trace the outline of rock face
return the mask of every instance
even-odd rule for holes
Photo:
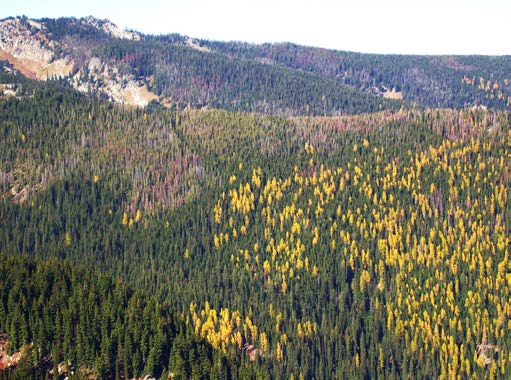
[[[88,61],[87,72],[87,78],[84,77],[84,70],[79,71],[72,79],[72,84],[74,88],[83,93],[98,94],[109,99],[114,102],[122,104],[134,105],[142,107],[146,106],[151,101],[158,97],[149,91],[146,85],[136,81],[134,75],[125,74],[121,74],[117,67],[109,65],[103,62],[97,57],[93,57]]]
[[[56,44],[52,41],[48,41],[44,33],[44,27],[40,23],[34,22],[23,22],[19,19],[8,19],[0,22],[0,59],[7,60],[13,66],[23,74],[33,79],[45,80],[52,77],[57,77],[68,76],[71,72],[73,65],[72,60],[55,57],[54,50]]]
[[[141,39],[139,33],[123,30],[118,27],[113,23],[108,20],[99,20],[91,16],[81,19],[85,23],[98,29],[102,29],[106,33],[115,38],[131,40],[139,41]]]
[[[62,53],[55,53],[68,51],[65,41],[57,41],[52,39],[43,22],[26,19],[10,18],[0,22],[0,60],[8,61],[15,70],[32,79],[45,80],[58,77],[67,78],[72,86],[80,92],[103,97],[117,103],[143,107],[158,96],[150,92],[144,82],[130,74],[121,74],[118,68],[101,61],[98,57],[92,57],[77,67],[73,55]],[[78,21],[102,31],[110,37],[137,41],[141,39],[139,33],[122,30],[108,20],[99,20],[92,17],[88,17]]]

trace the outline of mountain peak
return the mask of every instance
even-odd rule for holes
[[[93,16],[88,16],[79,20],[83,23],[104,31],[107,34],[114,38],[132,40],[139,41],[141,38],[139,33],[130,31],[124,30],[120,28],[115,24],[109,20],[105,19],[99,19]]]

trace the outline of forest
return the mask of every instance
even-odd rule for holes
[[[269,64],[319,75],[335,82],[343,84],[367,93],[378,94],[393,90],[400,92],[406,101],[427,107],[456,108],[464,108],[480,105],[503,110],[508,109],[511,103],[509,81],[510,56],[431,56],[364,54],[354,52],[338,51],[301,46],[290,43],[256,45],[238,42],[201,41],[203,45],[220,54]]]
[[[171,45],[181,43],[178,36],[143,37],[149,41],[126,69],[148,70],[162,92],[178,93],[159,63],[152,67],[147,60],[160,45],[168,45],[159,56],[172,62],[196,62],[196,67],[184,65],[197,74],[217,58],[210,77],[232,73],[232,81],[217,78],[218,88],[212,99],[243,83],[248,102],[257,103],[263,86],[250,80],[252,73],[287,72],[287,80],[273,87],[268,109],[215,106],[204,107],[183,97],[170,108],[154,103],[145,108],[119,105],[74,91],[64,79],[39,82],[2,72],[0,83],[16,85],[17,96],[0,96],[0,347],[5,343],[4,355],[22,354],[18,364],[0,371],[0,379],[76,378],[121,379],[150,377],[184,379],[507,378],[511,372],[511,263],[509,259],[511,232],[511,114],[496,95],[494,107],[473,107],[472,101],[490,91],[506,91],[502,72],[486,67],[484,89],[467,75],[465,82],[446,71],[444,79],[468,88],[467,102],[443,93],[446,108],[429,107],[428,97],[421,103],[390,101],[366,92],[359,76],[363,70],[354,65],[351,82],[360,88],[337,87],[339,100],[350,106],[340,113],[325,95],[332,94],[328,68],[330,54],[293,46],[259,46],[202,42],[219,55],[208,59],[205,53]],[[134,49],[127,40],[91,47],[111,60],[125,60]],[[458,57],[456,63],[484,67],[485,57]],[[403,67],[415,58],[424,68],[433,63],[425,57],[393,58]],[[253,62],[256,56],[282,60],[271,65]],[[230,66],[221,67],[223,54],[237,55]],[[376,67],[391,57],[364,57]],[[56,21],[52,31],[56,37],[68,29]],[[298,80],[304,98],[287,85]],[[284,49],[297,58],[274,53],[273,49]],[[299,64],[303,74],[288,68]]]
[[[270,44],[257,44],[195,40],[177,34],[157,36],[141,35],[141,40],[133,41],[113,38],[101,30],[73,18],[42,19],[45,24],[48,38],[66,45],[56,51],[58,57],[74,57],[77,72],[81,68],[86,79],[88,74],[87,58],[98,57],[116,67],[123,72],[132,74],[141,79],[159,97],[174,104],[191,105],[196,108],[206,107],[226,109],[231,111],[254,112],[284,116],[315,115],[341,115],[398,109],[403,105],[436,108],[452,108],[461,109],[479,106],[508,111],[511,104],[511,56],[419,56],[366,54],[307,47],[290,43]]]

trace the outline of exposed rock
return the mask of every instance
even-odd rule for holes
[[[381,86],[383,87],[380,89],[376,88],[377,92],[382,94],[384,98],[390,99],[399,100],[403,99],[403,95],[402,92],[398,91],[394,88],[390,89],[385,86]]]
[[[96,73],[99,72],[102,66],[101,60],[97,57],[92,57],[89,62],[88,66],[88,70],[92,73]]]
[[[486,366],[492,363],[497,357],[499,350],[499,348],[495,345],[489,344],[486,342],[477,345],[477,350],[478,360],[479,360]]]
[[[44,23],[38,21],[15,18],[11,18],[0,22],[0,59],[6,60],[18,71],[31,79],[45,80],[55,77],[68,77],[71,84],[74,88],[83,93],[104,97],[114,102],[128,105],[145,106],[158,97],[150,91],[142,80],[137,80],[132,74],[120,74],[118,68],[101,61],[98,57],[92,57],[81,66],[87,68],[87,75],[83,68],[73,75],[74,63],[73,58],[60,52],[61,56],[56,56],[55,51],[67,51],[66,41],[58,42],[54,41],[46,31]],[[101,30],[115,38],[135,40],[140,40],[140,35],[135,32],[122,30],[108,20],[99,20],[91,16],[80,20],[80,22],[90,25]],[[12,95],[11,89],[2,87],[3,95]]]
[[[30,20],[27,20],[28,24],[29,24],[33,27],[37,29],[41,30],[43,29],[43,25],[40,23],[36,21],[32,20],[28,19]]]
[[[5,336],[1,337],[0,338],[0,371],[1,371],[7,368],[14,367],[16,366],[20,359],[23,352],[19,351],[15,352],[11,355],[7,354],[7,350],[6,348],[8,343],[5,337]]]
[[[387,91],[383,93],[383,97],[388,99],[401,100],[403,99],[403,95],[402,92],[397,91],[394,89],[390,90],[392,91]]]
[[[208,47],[202,46],[196,41],[191,38],[188,38],[186,41],[187,46],[197,50],[200,51],[206,52],[210,52],[211,51]]]
[[[7,84],[0,84],[0,97],[1,95],[6,96],[18,96],[19,94],[18,88],[15,84],[9,83]]]
[[[67,59],[55,57],[54,52],[55,45],[53,41],[48,42],[45,36],[41,31],[44,29],[42,24],[32,21],[23,24],[20,19],[7,19],[0,22],[0,59],[6,60],[17,70],[26,76],[34,79],[45,80],[52,77],[60,77],[67,76],[71,73],[73,66],[73,62]]]
[[[90,16],[83,19],[81,21],[96,28],[101,29],[106,33],[115,38],[132,40],[136,40],[136,41],[140,40],[140,34],[133,32],[120,29],[117,25],[108,20],[101,20],[97,19],[92,16]]]
[[[72,78],[72,84],[74,88],[83,93],[95,93],[107,98],[112,101],[121,104],[134,105],[144,107],[154,99],[158,99],[156,95],[148,90],[146,85],[136,80],[134,76],[129,74],[121,74],[117,68],[104,63],[98,57],[92,57],[87,65],[89,78],[83,77],[83,72],[79,72],[76,76]]]

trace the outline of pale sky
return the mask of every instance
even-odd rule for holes
[[[228,41],[232,40],[258,43],[267,42],[292,42],[303,45],[368,53],[435,54],[462,54],[511,55],[511,0],[282,0],[111,0],[1,0],[0,18],[23,15],[32,18],[72,16],[81,17],[92,15],[98,18],[108,18],[119,26],[149,34],[177,33],[197,38]]]

